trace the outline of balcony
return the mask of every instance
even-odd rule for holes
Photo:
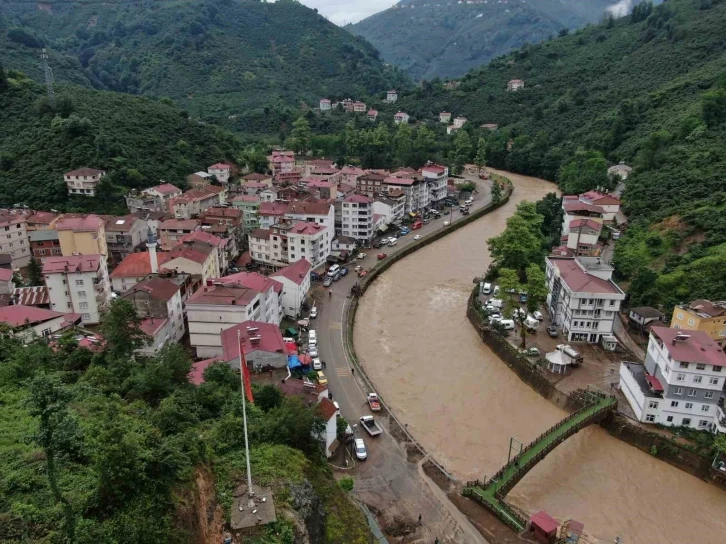
[[[722,406],[717,406],[717,409],[715,422],[716,428],[719,433],[726,433],[726,414]]]

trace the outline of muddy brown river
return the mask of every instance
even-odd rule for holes
[[[485,240],[501,231],[519,201],[536,200],[555,189],[552,184],[539,179],[505,173],[516,186],[509,204],[400,261],[375,282],[363,299],[356,318],[355,347],[376,387],[422,445],[458,479],[467,480],[493,474],[506,462],[510,436],[527,443],[566,415],[526,386],[480,340],[464,316],[473,277],[484,274],[490,262]],[[652,544],[696,542],[707,544],[721,542],[726,538],[726,493],[613,438],[595,425],[570,438],[541,462],[507,496],[512,503],[530,512],[542,509],[561,520],[573,518],[583,522],[587,532],[611,543],[619,535],[624,544]]]

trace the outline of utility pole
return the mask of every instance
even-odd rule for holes
[[[241,336],[240,330],[238,330],[238,343],[240,366],[240,372],[241,388],[243,411],[244,435],[245,445],[246,463],[248,486],[248,507],[253,508],[255,504],[253,499],[254,493],[252,486],[252,482],[248,436],[248,432],[246,414],[246,390],[245,386],[243,365],[246,364],[242,353]]]
[[[53,74],[48,62],[48,56],[47,52],[45,48],[42,49],[41,57],[47,90],[47,92],[49,103],[52,108],[55,108],[56,104],[56,101],[54,89],[54,81]]]

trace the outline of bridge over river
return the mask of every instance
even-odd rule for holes
[[[583,405],[580,409],[554,425],[525,447],[491,478],[485,482],[469,482],[462,493],[479,502],[490,510],[508,525],[518,532],[524,531],[527,521],[504,501],[505,496],[532,468],[550,452],[568,438],[590,424],[600,422],[617,407],[617,399],[592,387],[579,392]]]

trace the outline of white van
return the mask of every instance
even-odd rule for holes
[[[327,277],[332,277],[336,275],[336,273],[340,270],[340,266],[337,264],[333,264],[329,269],[327,273]]]
[[[538,320],[532,315],[528,315],[525,320],[525,326],[528,330],[537,331],[541,322]]]
[[[482,289],[482,294],[487,295],[489,295],[490,294],[492,290],[492,286],[491,283],[484,283]]]
[[[510,319],[504,319],[499,321],[500,324],[504,330],[514,330],[515,326],[514,321]]]
[[[308,336],[308,344],[311,346],[317,345],[317,340],[316,331],[314,330],[310,330]]]

